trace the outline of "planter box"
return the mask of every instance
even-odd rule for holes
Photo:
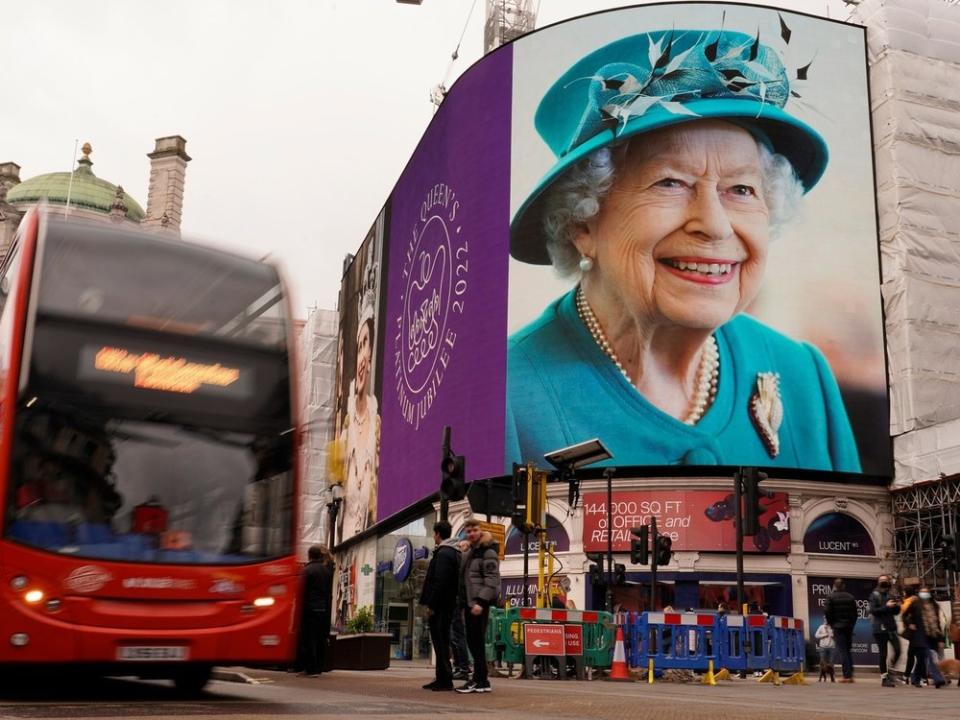
[[[389,668],[391,633],[363,633],[361,634],[339,634],[336,640],[333,660],[335,669],[352,670],[383,670]]]

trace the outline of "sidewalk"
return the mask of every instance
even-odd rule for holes
[[[869,718],[896,718],[900,720],[956,720],[960,715],[960,694],[956,684],[940,689],[902,687],[881,689],[878,674],[863,675],[854,684],[825,684],[814,681],[804,686],[776,686],[758,682],[753,678],[724,682],[715,687],[699,684],[667,683],[615,683],[599,680],[581,682],[522,680],[490,676],[494,692],[480,696],[425,692],[419,687],[434,676],[431,668],[400,662],[384,672],[335,671],[316,680],[293,678],[285,674],[272,674],[273,682],[320,694],[325,691],[346,692],[365,700],[390,699],[398,703],[421,703],[433,717],[462,717],[464,711],[476,716],[505,717],[508,713],[530,718],[615,718],[675,720],[865,720]]]

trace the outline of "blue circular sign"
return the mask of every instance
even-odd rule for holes
[[[406,538],[402,538],[397,541],[394,551],[394,554],[392,563],[394,579],[398,582],[404,582],[408,577],[412,568],[413,556],[413,550],[411,541]]]

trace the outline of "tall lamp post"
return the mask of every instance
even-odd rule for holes
[[[332,483],[328,488],[325,494],[327,499],[326,505],[328,514],[328,521],[329,525],[328,532],[328,541],[327,545],[330,550],[334,547],[335,531],[337,518],[343,501],[343,486],[339,483]]]

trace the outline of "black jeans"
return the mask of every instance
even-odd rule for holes
[[[881,674],[887,674],[888,670],[887,662],[888,646],[892,646],[893,650],[893,656],[890,665],[894,666],[898,663],[901,653],[901,649],[899,639],[895,631],[886,631],[879,633],[874,633],[874,638],[879,648],[879,667]]]
[[[452,672],[450,660],[450,631],[453,608],[441,608],[434,611],[429,618],[428,623],[431,639],[436,657],[436,669],[435,676],[437,684],[447,686],[452,685]]]
[[[321,610],[317,611],[305,610],[302,619],[300,641],[300,659],[303,664],[303,670],[308,674],[316,674],[322,672],[324,668],[326,649],[329,636],[331,622],[329,610]]]
[[[479,685],[488,685],[487,665],[485,655],[485,638],[489,612],[485,607],[480,615],[474,615],[469,608],[464,610],[464,616],[467,644],[474,661],[473,681]]]
[[[843,678],[852,678],[853,674],[853,669],[851,653],[852,639],[853,628],[834,628],[834,635],[836,648],[842,669]]]
[[[453,615],[450,630],[450,643],[453,655],[454,666],[456,671],[470,673],[470,659],[466,641],[464,623],[464,612],[462,608],[458,606],[453,611]]]

